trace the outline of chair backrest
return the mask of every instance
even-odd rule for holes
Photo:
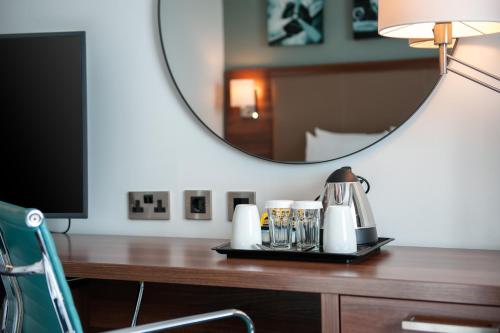
[[[52,237],[45,224],[43,215],[40,211],[33,209],[27,209],[6,203],[0,201],[0,262],[4,271],[1,278],[5,288],[6,295],[4,303],[3,324],[5,331],[19,333],[23,332],[30,333],[34,332],[41,333],[72,332],[81,333],[82,329],[79,317],[74,304],[73,299],[60,262],[56,250]],[[5,267],[9,268],[23,266],[29,266],[36,263],[37,273],[32,274],[15,274],[5,275]]]

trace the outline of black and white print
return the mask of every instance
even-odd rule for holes
[[[293,45],[298,46],[323,43],[323,18],[324,0],[268,0],[268,7],[267,11],[268,21],[268,45],[285,46]]]
[[[352,17],[353,33],[355,39],[370,38],[379,37],[378,32],[378,0],[354,0],[353,6]]]

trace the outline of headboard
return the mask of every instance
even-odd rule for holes
[[[249,151],[259,155],[278,160],[304,160],[305,148],[305,131],[312,131],[318,126],[326,130],[345,133],[377,133],[398,125],[408,118],[417,108],[423,97],[431,91],[439,75],[437,68],[437,58],[389,61],[271,68],[239,69],[226,72],[225,138],[230,142]],[[256,81],[259,120],[245,119],[228,106],[228,81],[236,78],[250,78]]]

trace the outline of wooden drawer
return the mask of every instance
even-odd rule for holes
[[[447,322],[452,319],[456,319],[468,324],[473,324],[478,325],[477,321],[485,321],[482,323],[495,324],[500,324],[500,307],[465,305],[443,303],[427,302],[372,298],[364,297],[342,296],[340,301],[341,323],[341,333],[369,332],[373,333],[402,332],[414,332],[402,329],[402,321],[411,316],[428,316]]]

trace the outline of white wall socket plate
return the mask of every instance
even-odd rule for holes
[[[227,213],[228,221],[232,221],[235,207],[239,204],[256,204],[256,192],[235,191],[227,192]]]

